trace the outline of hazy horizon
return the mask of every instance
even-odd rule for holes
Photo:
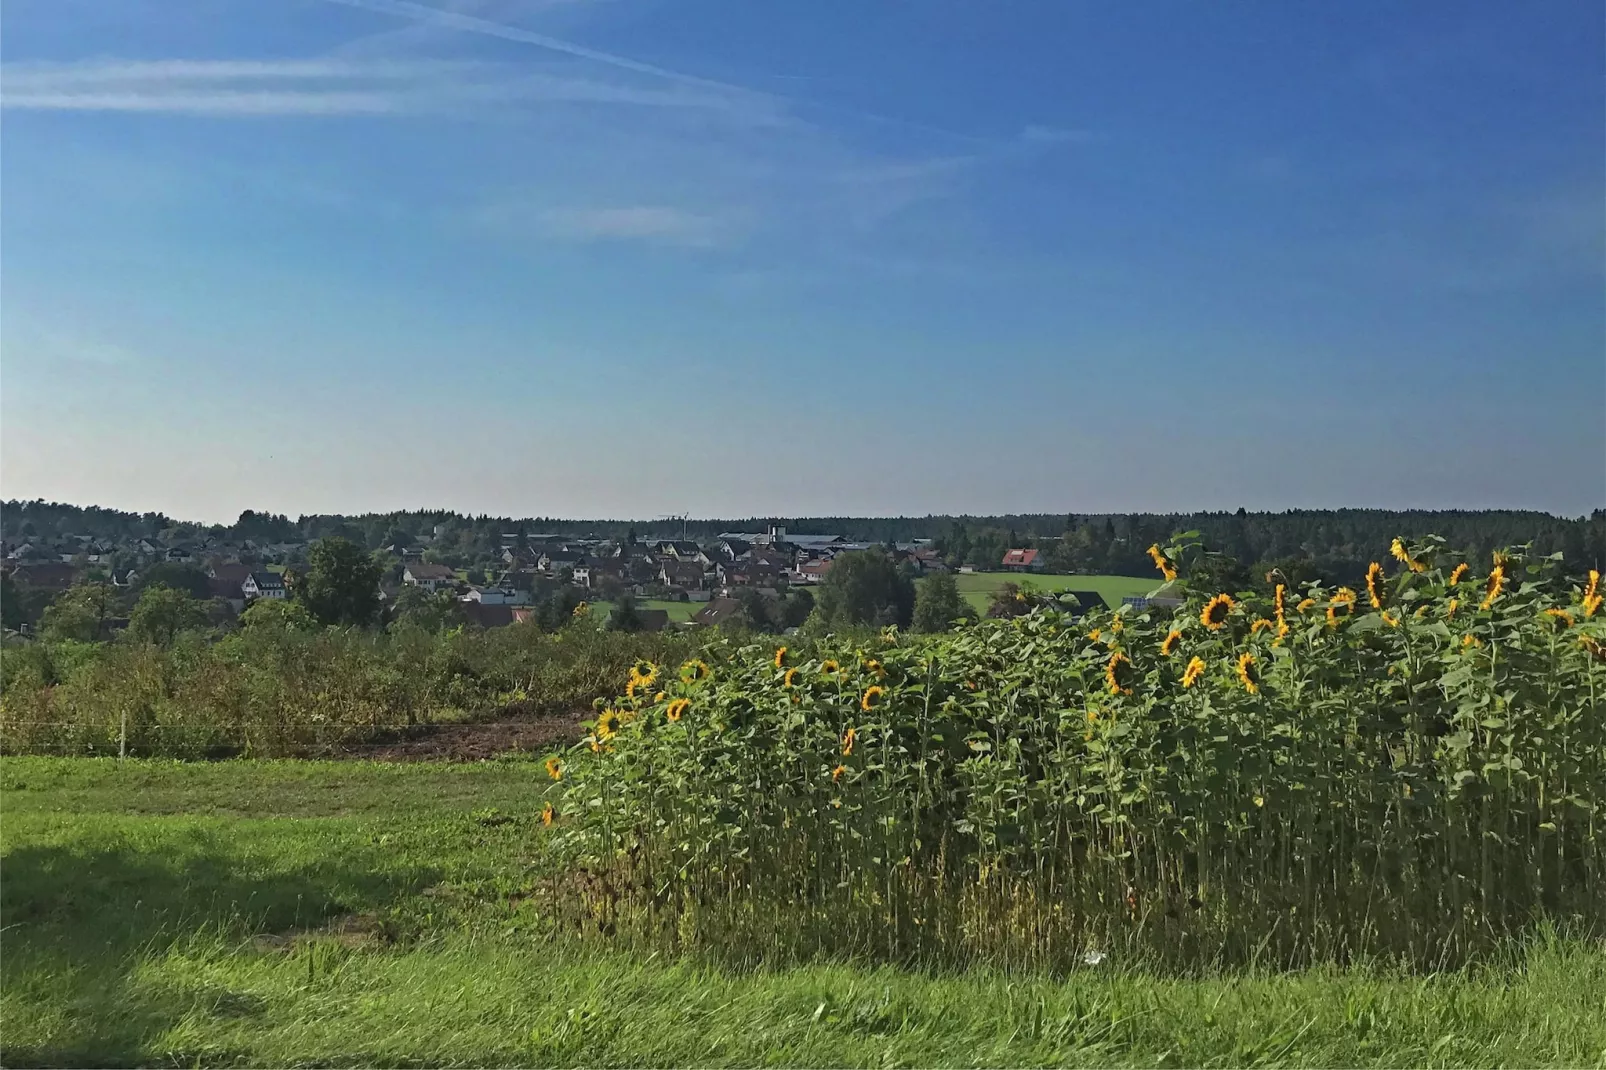
[[[265,7],[240,0],[11,0],[4,11],[0,496],[88,502],[228,523],[245,507],[285,514],[383,512],[427,502],[488,515],[914,515],[1318,508],[1523,508],[1576,517],[1606,502],[1606,13],[1600,5],[1103,5],[1042,0],[1004,7],[940,0],[913,8],[832,2],[780,9],[720,0],[293,0]]]

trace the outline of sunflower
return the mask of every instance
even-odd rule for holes
[[[864,670],[879,678],[886,677],[886,671],[881,661],[877,659],[872,658],[864,661]]]
[[[1474,647],[1482,647],[1483,643],[1471,634],[1468,633],[1463,636],[1461,643],[1463,649]]]
[[[1163,656],[1169,657],[1174,651],[1179,642],[1182,637],[1182,633],[1178,630],[1170,630],[1160,646],[1160,651]]]
[[[1601,577],[1600,571],[1596,569],[1590,569],[1588,575],[1588,582],[1582,597],[1582,606],[1587,617],[1593,617],[1602,605],[1603,597],[1598,590]]]
[[[553,823],[555,815],[554,809],[551,802],[545,803],[541,812],[541,819],[543,826],[550,827]]]
[[[620,716],[617,710],[607,709],[600,714],[596,721],[596,732],[599,738],[605,741],[613,737],[617,732],[620,722]]]
[[[561,780],[563,775],[562,761],[556,757],[548,757],[545,761],[544,766],[549,778],[555,781]]]
[[[1256,659],[1252,654],[1245,652],[1238,657],[1235,668],[1236,674],[1246,690],[1251,694],[1256,694],[1259,689],[1258,673],[1255,668]]]
[[[1397,628],[1400,624],[1400,619],[1387,611],[1383,611],[1380,615],[1385,624],[1392,628]]]
[[[660,691],[654,694],[652,701],[655,704],[663,702],[666,697],[666,692]]]
[[[776,668],[780,669],[785,667],[785,662],[788,649],[786,646],[781,646],[776,649],[773,661]]]
[[[1390,552],[1395,559],[1406,565],[1409,570],[1414,573],[1420,573],[1426,571],[1426,565],[1418,559],[1412,557],[1406,548],[1401,538],[1397,537],[1392,542]]]
[[[1430,609],[1430,605],[1424,604],[1417,608],[1413,615],[1413,619],[1421,620],[1426,618]]]
[[[1167,582],[1175,580],[1178,575],[1177,571],[1159,548],[1158,544],[1154,544],[1146,551]]]
[[[1586,617],[1593,617],[1600,608],[1604,597],[1596,593],[1585,597],[1582,602],[1582,606]]]
[[[1505,567],[1503,563],[1494,565],[1491,571],[1486,584],[1485,596],[1479,607],[1483,610],[1488,610],[1503,591],[1506,582]]]
[[[1257,634],[1261,631],[1273,628],[1275,623],[1271,620],[1266,618],[1258,618],[1251,623],[1251,635]]]
[[[866,689],[861,698],[861,709],[866,712],[872,711],[879,706],[886,690],[877,684]]]
[[[1205,672],[1206,664],[1200,657],[1194,656],[1189,661],[1182,678],[1182,684],[1184,688],[1191,688]]]
[[[1222,593],[1213,597],[1205,606],[1201,612],[1200,619],[1204,626],[1211,630],[1220,630],[1225,624],[1229,615],[1236,606],[1234,599],[1228,594]]]
[[[570,616],[577,618],[587,615],[590,611],[591,607],[588,602],[582,601],[576,604]]]
[[[842,740],[842,755],[851,757],[857,737],[856,727],[851,727],[847,728]]]
[[[1447,582],[1449,586],[1457,586],[1467,571],[1469,567],[1465,561],[1457,565],[1452,571],[1449,576]]]
[[[783,676],[783,687],[789,689],[795,687],[799,673],[798,669],[794,667],[786,670]]]
[[[627,697],[634,698],[637,692],[641,687],[640,681],[633,676],[627,683],[626,688],[626,693]]]
[[[1087,722],[1091,725],[1098,723],[1099,717],[1097,709],[1090,708],[1087,712],[1086,717]]]
[[[1382,598],[1382,586],[1384,578],[1384,571],[1382,565],[1376,562],[1371,562],[1368,567],[1365,579],[1366,587],[1371,605],[1374,609],[1380,609],[1383,603]]]
[[[1347,617],[1353,612],[1353,608],[1358,599],[1357,593],[1352,589],[1345,587],[1340,587],[1335,592],[1326,612],[1329,627],[1336,627],[1341,615]],[[1338,612],[1340,605],[1344,607],[1343,613]]]
[[[682,681],[687,684],[695,684],[707,678],[710,674],[709,666],[700,659],[694,659],[683,664],[679,674]]]
[[[691,705],[690,700],[685,698],[677,698],[669,703],[665,712],[667,720],[671,722],[678,722]]]
[[[1284,619],[1285,613],[1285,605],[1286,585],[1279,583],[1275,586],[1274,593],[1274,614],[1276,619],[1280,622]]]
[[[1316,605],[1316,599],[1307,597],[1301,600],[1296,606],[1296,611],[1302,615],[1306,613]]]
[[[831,779],[833,783],[838,782],[842,776],[847,770],[844,765],[838,764],[831,772]]]
[[[1088,637],[1091,642],[1096,643],[1100,640],[1102,633],[1101,629],[1094,629],[1089,633]]]
[[[840,665],[835,659],[827,659],[822,662],[820,670],[823,675],[837,675],[842,671]]]
[[[1459,604],[1459,599],[1453,597],[1447,602],[1446,619],[1453,619],[1457,611]]]
[[[632,666],[631,673],[632,678],[637,684],[637,690],[649,690],[656,681],[659,674],[659,667],[646,659],[640,659]]]
[[[1133,688],[1129,686],[1132,663],[1123,653],[1116,651],[1110,656],[1105,669],[1105,676],[1110,693],[1130,696],[1134,693]]]
[[[1551,618],[1557,630],[1564,630],[1573,626],[1575,622],[1573,615],[1565,610],[1553,607],[1544,610],[1542,615]]]

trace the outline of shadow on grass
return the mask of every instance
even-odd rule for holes
[[[271,867],[229,851],[225,837],[197,831],[173,843],[155,846],[108,842],[70,847],[31,845],[15,848],[0,858],[0,981],[8,1014],[36,1017],[34,1022],[12,1022],[0,1044],[0,1066],[114,1066],[232,1062],[241,1053],[165,1050],[159,1038],[197,1007],[218,1016],[253,1016],[266,1012],[262,1003],[249,994],[208,988],[165,991],[134,983],[142,962],[199,938],[233,941],[314,928],[357,911],[375,911],[436,877],[432,872],[393,872],[343,859]]]

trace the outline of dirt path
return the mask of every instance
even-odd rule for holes
[[[335,752],[336,757],[384,761],[479,761],[511,754],[540,754],[565,748],[581,737],[580,722],[585,715],[544,715],[512,719],[505,710],[494,722],[423,726],[393,733],[388,737],[365,743],[342,744]]]

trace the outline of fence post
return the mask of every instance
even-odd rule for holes
[[[119,749],[119,756],[120,760],[126,758],[126,743],[127,713],[125,708],[120,714]]]

